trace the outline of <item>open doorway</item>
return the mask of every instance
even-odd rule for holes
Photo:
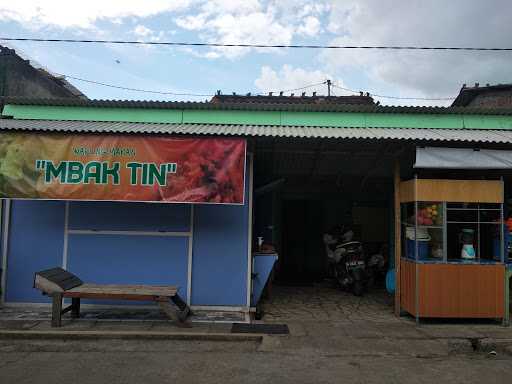
[[[367,289],[366,295],[371,295],[378,290],[382,295],[385,277],[392,252],[393,235],[393,183],[392,174],[393,148],[376,144],[362,143],[320,142],[299,140],[280,143],[273,142],[269,148],[261,144],[255,153],[254,238],[263,238],[264,243],[273,247],[280,256],[274,272],[274,291],[280,287],[285,287],[286,295],[293,295],[302,291],[304,287],[322,287],[322,295],[330,292],[335,295],[343,290],[333,282],[324,236],[336,227],[350,228],[353,232],[353,239],[362,243],[366,258],[380,253],[385,261],[381,273],[371,289]]]
[[[310,200],[300,199],[284,199],[282,203],[282,226],[279,267],[275,279],[282,284],[304,286],[321,282],[329,277],[329,263],[324,236],[338,227],[353,231],[353,240],[361,242],[366,256],[381,254],[387,262],[389,255],[389,244],[391,233],[391,208],[387,201],[352,201],[350,197],[341,194],[336,199],[331,198]]]

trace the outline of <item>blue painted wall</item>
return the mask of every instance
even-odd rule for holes
[[[0,284],[2,281],[2,279],[4,275],[4,271],[2,269],[3,243],[4,223],[5,212],[4,214],[5,205],[5,201],[2,199],[0,199],[0,251]],[[0,297],[2,297],[2,293],[0,290]]]
[[[190,216],[191,206],[182,204],[141,203],[121,202],[72,202],[70,206],[69,229],[119,230],[122,231],[165,231],[186,232],[190,230]]]
[[[107,284],[138,284],[161,285],[176,285],[180,288],[179,293],[186,300],[188,260],[187,256],[188,242],[188,237],[146,236],[120,235],[78,235],[70,234],[68,238],[68,270],[77,275],[84,281],[92,283]],[[105,303],[105,301],[99,301],[96,303]]]
[[[69,233],[68,238],[68,269],[87,282],[129,284],[171,284],[180,286],[182,297],[186,299],[188,279],[188,237],[150,236],[143,234],[91,234]],[[217,205],[194,205],[194,225],[192,279],[192,305],[247,306],[247,245],[249,233],[248,222],[248,202],[243,206]],[[65,203],[48,201],[13,201],[9,245],[6,301],[40,302],[49,300],[32,288],[33,273],[39,270],[62,265],[64,234]],[[157,232],[190,232],[191,205],[176,204],[91,202],[70,202],[68,227],[70,231],[77,230]]]
[[[246,194],[245,205],[241,206],[225,205],[195,205],[194,213],[193,265],[192,270],[192,291],[191,304],[198,305],[247,306],[247,248],[249,236],[249,183],[246,179],[245,190]]]
[[[188,283],[188,237],[151,236],[134,234],[118,234],[114,235],[98,234],[76,234],[70,233],[68,239],[68,269],[84,281],[102,284],[131,284],[178,285],[181,297],[186,300]],[[69,214],[69,230],[127,231],[146,232],[190,232],[190,221],[191,207],[187,205],[169,204],[111,202],[71,202]],[[94,303],[106,303],[106,301],[97,301]],[[121,301],[116,304],[126,304]]]
[[[65,211],[63,202],[53,201],[12,201],[10,226],[9,249],[7,263],[8,267],[6,290],[6,302],[45,302],[49,301],[47,297],[41,295],[40,291],[33,289],[33,282],[34,272],[40,270],[62,265]]]

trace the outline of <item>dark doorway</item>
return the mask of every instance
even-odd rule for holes
[[[284,200],[283,207],[282,256],[280,262],[278,278],[281,283],[296,285],[308,285],[321,280],[325,277],[326,267],[326,259],[324,246],[322,240],[324,216],[324,212],[323,207],[320,201],[310,200]]]

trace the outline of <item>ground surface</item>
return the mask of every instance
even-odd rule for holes
[[[393,316],[389,298],[384,294],[369,295],[361,299],[324,287],[294,288],[277,288],[266,305],[266,321],[288,324],[292,333],[287,336],[265,336],[262,342],[250,342],[155,340],[0,340],[0,384],[45,383],[313,383],[508,383],[512,382],[512,330],[493,323],[425,323],[418,325],[408,317],[397,319]],[[95,322],[97,327],[105,329],[146,329],[148,322],[114,323]],[[165,328],[165,324],[150,323],[150,327]],[[79,323],[69,323],[66,329],[73,329]],[[38,322],[36,327],[43,329],[46,324]]]

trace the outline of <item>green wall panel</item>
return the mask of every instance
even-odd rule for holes
[[[308,126],[347,127],[364,127],[365,117],[365,113],[347,113],[325,112],[296,112],[282,111],[282,125],[303,125]]]
[[[280,111],[248,111],[226,110],[183,110],[183,123],[223,124],[245,124],[268,125],[280,125],[281,121]]]
[[[117,121],[151,123],[183,123],[223,124],[283,125],[340,127],[384,127],[395,128],[482,129],[512,129],[512,116],[504,115],[484,115],[397,113],[341,112],[309,112],[275,111],[212,110],[202,109],[195,110],[131,108],[88,107],[44,106],[19,105],[4,105],[3,116],[11,116],[17,119],[30,119],[100,121]]]
[[[512,116],[488,115],[464,115],[463,120],[464,128],[485,129],[512,129]]]
[[[179,110],[159,109],[142,109],[120,108],[102,108],[80,107],[47,106],[9,105],[5,105],[2,115],[7,116],[12,116],[17,119],[66,120],[99,121],[114,121],[160,123],[181,123],[183,111]]]
[[[366,116],[366,126],[369,127],[414,128],[450,128],[452,129],[463,128],[463,121],[461,115],[456,115],[414,114],[373,113],[368,113]]]

